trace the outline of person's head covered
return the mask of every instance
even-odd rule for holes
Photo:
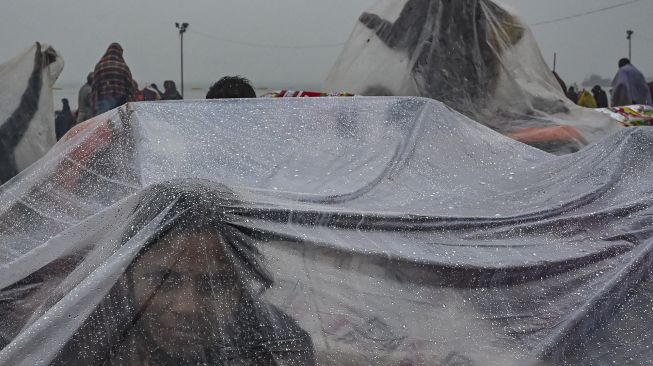
[[[122,47],[119,43],[115,42],[109,45],[105,54],[108,55],[112,55],[120,57],[122,57],[123,53],[123,49]]]
[[[146,361],[150,364],[232,364],[222,358],[257,361],[250,364],[263,364],[282,353],[293,359],[313,359],[311,338],[289,317],[262,299],[262,293],[273,285],[272,276],[265,267],[254,240],[228,222],[246,205],[233,191],[223,185],[201,180],[191,179],[170,181],[153,185],[134,198],[137,202],[121,236],[119,248],[135,248],[133,259],[129,258],[129,264],[118,271],[117,281],[109,293],[67,345],[60,359],[62,364],[66,363],[68,354],[86,363],[139,364]],[[288,339],[295,343],[288,352]]]
[[[126,237],[134,237],[141,233],[163,212],[167,212],[160,226],[152,232],[151,238],[127,271],[127,282],[133,307],[140,310],[140,330],[144,336],[166,354],[187,357],[209,349],[213,345],[228,342],[234,327],[245,308],[251,307],[256,298],[254,287],[261,291],[271,285],[272,280],[257,258],[256,250],[247,243],[233,239],[237,233],[227,224],[227,213],[240,202],[236,195],[224,186],[201,181],[174,181],[161,184],[144,196],[142,218]]]
[[[256,98],[256,94],[254,89],[248,79],[240,76],[227,76],[222,78],[212,85],[208,92],[207,91],[206,99],[244,98]]]
[[[167,91],[171,91],[175,90],[176,92],[176,85],[174,81],[170,80],[165,80],[163,86],[164,84],[164,90]]]

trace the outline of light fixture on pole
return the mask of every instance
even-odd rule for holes
[[[632,36],[634,33],[635,32],[631,30],[627,30],[627,38],[629,45],[629,60],[633,61],[632,60]]]
[[[190,24],[186,22],[182,23],[175,22],[175,27],[179,29],[180,40],[181,44],[181,94],[183,99],[184,93],[184,77],[183,56],[183,37],[189,25]]]

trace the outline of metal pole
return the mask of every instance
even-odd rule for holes
[[[633,61],[632,60],[632,36],[634,33],[635,32],[631,30],[627,30],[627,38],[629,45],[629,60]]]
[[[182,99],[184,96],[184,75],[183,56],[183,33],[181,33],[181,93]]]
[[[184,76],[183,55],[183,37],[189,25],[189,23],[185,22],[180,25],[180,23],[175,23],[176,28],[180,29],[179,30],[181,47],[181,56],[180,54],[181,60],[181,93],[182,99],[184,96]]]

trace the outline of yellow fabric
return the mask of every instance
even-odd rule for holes
[[[583,91],[580,96],[578,100],[578,105],[583,107],[590,108],[597,108],[597,104],[596,100],[593,96],[593,95],[586,91]]]

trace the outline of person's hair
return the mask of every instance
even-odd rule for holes
[[[630,60],[627,58],[623,58],[619,60],[619,64],[618,64],[620,68],[629,64],[630,64]]]
[[[90,86],[92,84],[93,80],[94,72],[90,72],[87,76],[87,82]]]
[[[230,243],[231,251],[241,258],[242,262],[265,288],[271,287],[273,277],[264,269],[257,249],[249,243],[238,238],[237,232],[225,223],[227,219],[227,212],[243,205],[238,195],[225,185],[199,179],[177,179],[160,183],[150,187],[143,195],[140,207],[135,214],[136,219],[127,229],[123,236],[123,243],[127,242],[163,211],[168,212],[163,219],[164,224],[151,236],[139,256],[145,253],[173,228],[182,232],[194,232],[213,231],[218,232]]]
[[[176,86],[174,81],[170,80],[165,80],[163,86],[164,84],[164,89],[168,90],[169,89],[176,89]]]
[[[256,94],[248,79],[240,76],[227,76],[222,78],[212,85],[208,92],[205,99],[241,98],[256,98]]]

